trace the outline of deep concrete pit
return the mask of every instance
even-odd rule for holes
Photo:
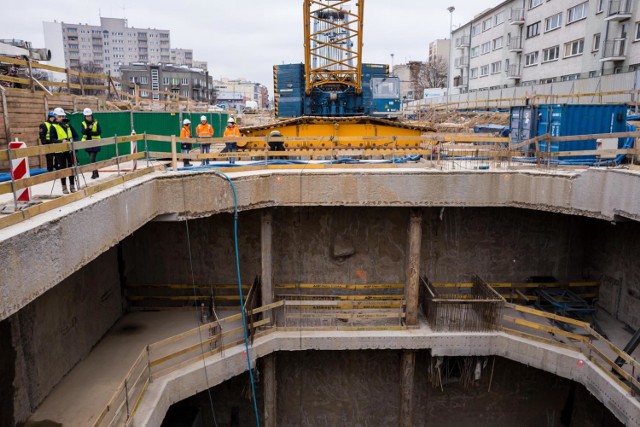
[[[581,385],[541,370],[499,357],[432,357],[427,350],[416,353],[416,370],[414,390],[414,425],[461,426],[500,426],[547,427],[574,426],[587,427],[624,425]],[[397,373],[400,369],[401,351],[322,351],[280,352],[276,354],[277,376],[277,425],[316,426],[360,425],[365,426],[397,426],[400,407],[400,382]],[[203,425],[214,425],[214,419],[220,425],[255,425],[255,417],[249,393],[249,374],[242,374],[206,391],[199,393],[172,406],[167,414],[170,418],[174,413],[197,412],[202,417]],[[264,365],[259,362],[257,371],[258,401],[261,409],[263,401],[261,375]],[[442,387],[438,382],[439,376],[434,368],[439,362],[442,369]],[[479,363],[479,374],[476,378],[476,367]]]
[[[533,275],[553,275],[559,280],[601,280],[601,308],[631,328],[640,327],[640,265],[640,226],[634,219],[640,218],[640,197],[617,197],[623,188],[635,193],[637,176],[630,173],[595,172],[554,176],[537,173],[452,174],[397,171],[341,174],[335,173],[299,173],[247,174],[236,182],[241,207],[239,241],[243,282],[250,283],[261,271],[260,222],[264,208],[273,211],[273,283],[404,283],[409,207],[423,207],[421,269],[433,282],[461,282],[477,274],[487,281],[522,281]],[[192,280],[185,221],[172,221],[192,216],[188,224],[195,282],[223,297],[220,305],[237,306],[232,298],[234,290],[215,286],[235,284],[234,258],[230,191],[221,179],[194,173],[182,178],[169,174],[155,180],[147,178],[108,195],[68,207],[0,233],[0,254],[10,260],[0,281],[3,319],[0,323],[0,347],[11,349],[0,356],[0,377],[13,379],[3,382],[3,401],[0,425],[24,422],[71,369],[84,358],[125,312],[145,307],[145,297],[178,297],[193,290],[176,291],[161,287],[138,289],[135,285],[191,284]],[[453,410],[471,400],[476,409],[487,404],[484,393],[469,394],[459,390],[439,397],[418,382],[413,413],[426,422],[441,410],[462,426],[464,411]],[[278,420],[299,420],[322,396],[305,395],[303,385],[293,385],[277,391]],[[363,358],[357,366],[380,366],[369,381],[379,381],[378,388],[396,389],[398,378],[384,376],[382,359],[393,356],[364,351],[356,356],[337,353],[337,358]],[[309,378],[320,376],[306,353],[281,353],[290,372],[278,364],[278,376],[285,383],[307,365]],[[605,410],[587,418],[596,405],[575,406],[571,425],[584,418],[609,420]],[[572,387],[582,403],[589,393],[566,383],[553,401],[564,406]],[[342,393],[351,381],[338,362],[332,382]],[[335,425],[337,414],[326,413],[324,418],[310,415],[306,425]],[[500,382],[492,393],[505,401],[513,391]],[[381,403],[374,408],[390,417],[397,405],[397,396],[384,400],[392,406],[384,412]],[[528,409],[524,407],[504,415],[504,420],[521,418]],[[184,299],[174,303],[149,302],[147,307],[185,306]],[[349,420],[354,420],[368,408],[362,400]],[[500,359],[497,380],[513,362]],[[536,392],[548,386],[538,384],[529,390],[536,409]],[[556,406],[547,419],[556,422],[563,411]],[[501,425],[495,411],[484,410],[491,422]],[[416,370],[421,375],[421,355]],[[298,399],[296,405],[286,403]]]

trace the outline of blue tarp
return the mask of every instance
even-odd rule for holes
[[[48,171],[45,169],[31,169],[30,172],[30,176],[34,176],[45,173]],[[4,182],[12,180],[11,179],[10,174],[7,172],[3,173],[0,173],[0,182]]]

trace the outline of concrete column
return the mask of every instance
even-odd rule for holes
[[[404,350],[402,354],[401,363],[401,386],[399,427],[409,427],[413,426],[412,420],[413,416],[412,410],[415,367],[415,351],[408,350]]]
[[[411,209],[409,223],[407,240],[408,238],[406,264],[405,287],[406,315],[406,324],[410,326],[417,325],[418,321],[419,290],[421,246],[422,242],[422,209]]]
[[[261,264],[262,292],[262,306],[273,303],[272,264],[272,236],[273,232],[272,225],[273,215],[271,209],[266,209],[262,211],[261,222]]]
[[[276,403],[277,399],[276,394],[277,389],[276,382],[276,354],[272,353],[264,358],[264,370],[263,374],[264,388],[264,427],[276,427]]]

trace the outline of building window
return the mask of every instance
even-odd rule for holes
[[[503,23],[505,18],[505,11],[497,13],[494,18],[495,26],[497,26]]]
[[[553,78],[545,78],[547,79],[542,79],[540,80],[540,84],[549,84],[554,82],[556,80]]]
[[[589,78],[593,78],[598,77],[598,71],[590,71],[589,74]],[[630,70],[631,72],[631,69]]]
[[[170,81],[171,80],[167,77],[163,77],[163,85],[169,85]]]
[[[600,48],[601,34],[599,33],[595,34],[594,34],[593,38],[592,47],[592,52],[596,52],[599,51]]]
[[[130,83],[135,83],[136,81],[135,82],[135,78],[134,76],[130,76],[129,79]]]
[[[475,57],[479,56],[479,46],[474,46],[476,47],[471,48],[470,54],[471,58],[475,58]]]
[[[563,81],[569,81],[576,80],[579,78],[579,74],[572,74],[570,75],[565,75],[560,77],[560,80]]]
[[[475,24],[477,25],[473,25],[471,29],[471,36],[473,36],[477,35],[481,33],[481,24]]]
[[[503,37],[500,37],[493,40],[493,50],[497,50],[502,48],[503,46]]]
[[[528,1],[529,5],[529,9],[535,8],[543,3],[543,0],[530,0]]]
[[[189,83],[189,82],[188,78],[182,78],[181,80],[181,84],[184,85],[188,85]]]
[[[491,50],[491,42],[486,42],[481,45],[481,51],[483,55],[489,53]]]
[[[635,36],[635,40],[640,40],[640,22],[636,22]]]
[[[568,9],[567,20],[567,24],[569,24],[587,17],[588,7],[588,1]]]
[[[558,28],[561,26],[562,18],[562,12],[561,12],[545,19],[545,32],[548,32]]]
[[[148,77],[146,76],[141,76],[139,80],[140,84],[148,84]]]
[[[543,50],[543,62],[555,61],[555,60],[559,59],[559,45],[549,48]]]
[[[584,47],[584,39],[580,39],[565,44],[565,48],[564,57],[570,57],[580,55],[583,53]]]
[[[604,10],[604,6],[605,0],[598,0],[597,12],[595,13],[602,13]]]
[[[478,68],[472,68],[470,71],[470,77],[471,79],[475,79],[478,78]]]
[[[140,92],[140,96],[143,97],[149,97],[149,92],[145,90],[141,90]]]
[[[485,65],[480,67],[480,76],[483,77],[489,75],[489,65]]]
[[[528,26],[527,27],[527,38],[531,38],[539,35],[540,33],[540,21],[537,22]]]
[[[530,53],[525,55],[525,66],[530,66],[537,65],[539,52],[537,51]]]
[[[491,74],[496,74],[501,72],[502,61],[498,61],[491,64]]]
[[[484,20],[482,24],[482,30],[483,32],[489,30],[492,26],[492,19],[490,18],[485,20]]]

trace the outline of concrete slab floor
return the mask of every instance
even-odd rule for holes
[[[144,346],[199,326],[196,310],[179,311],[135,312],[127,314],[120,319],[111,330],[96,346],[90,354],[71,371],[45,400],[32,416],[27,425],[44,425],[39,423],[43,421],[59,423],[64,426],[87,425],[91,423],[107,403]],[[632,335],[623,328],[622,323],[611,317],[608,313],[601,311],[597,317],[613,344],[623,347]],[[575,345],[571,340],[561,336],[554,337],[547,333],[511,325],[513,329]],[[508,310],[508,315],[536,321],[535,316]],[[432,333],[424,318],[420,316],[420,329]],[[236,313],[231,311],[217,313],[221,319]],[[602,351],[613,357],[613,353],[603,346]],[[231,328],[239,326],[241,322],[234,322],[227,327]],[[640,349],[633,354],[637,359],[640,355]],[[189,340],[196,342],[197,336]],[[181,345],[191,344],[182,341]]]
[[[199,326],[196,309],[183,311],[134,312],[125,315],[114,325],[110,331],[95,347],[88,356],[69,372],[31,417],[27,425],[47,420],[69,426],[90,425],[107,403],[145,345],[155,342]],[[235,313],[222,311],[219,316],[225,317]]]

